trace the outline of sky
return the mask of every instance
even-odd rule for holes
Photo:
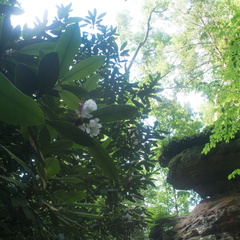
[[[81,0],[18,0],[21,4],[22,8],[25,12],[25,14],[14,17],[12,21],[14,25],[16,24],[24,25],[24,23],[27,23],[29,27],[32,27],[36,16],[41,20],[44,12],[47,8],[48,14],[50,19],[53,19],[56,14],[57,10],[56,5],[62,5],[66,6],[70,3],[72,3],[72,16],[83,17],[87,15],[88,10],[93,11],[96,7],[98,14],[106,12],[108,13],[104,18],[105,24],[112,25],[114,26],[116,24],[115,17],[117,13],[124,10],[128,10],[133,13],[135,18],[141,17],[140,16],[141,9],[143,1],[144,0],[89,0],[85,1]]]

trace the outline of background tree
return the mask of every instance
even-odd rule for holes
[[[166,77],[162,79],[161,83],[164,89],[172,89],[174,94],[181,92],[199,92],[214,104],[213,108],[215,112],[213,116],[214,120],[213,134],[211,137],[210,142],[203,151],[206,152],[218,142],[223,140],[228,141],[232,138],[239,129],[238,120],[239,113],[238,110],[239,95],[238,76],[238,69],[236,56],[236,52],[238,48],[238,25],[239,1],[193,1],[184,0],[175,2],[165,1],[155,1],[155,5],[150,4],[150,2],[146,0],[145,11],[149,14],[154,8],[154,13],[151,24],[152,28],[149,34],[149,42],[143,46],[141,58],[143,73],[150,72],[153,74],[159,72]],[[156,60],[152,64],[152,59]]]
[[[135,79],[133,75],[131,80],[137,79],[141,79],[143,85],[149,80],[149,75],[153,76],[162,75],[158,79],[158,84],[162,89],[154,94],[160,101],[151,101],[151,108],[155,110],[150,113],[159,123],[158,127],[169,132],[168,138],[158,142],[159,146],[163,146],[167,140],[174,136],[176,137],[187,136],[199,131],[203,126],[212,125],[213,129],[209,144],[204,148],[204,154],[208,151],[220,141],[224,141],[228,142],[239,130],[239,83],[238,79],[239,69],[237,62],[239,62],[237,53],[239,48],[238,38],[239,32],[238,28],[239,20],[239,1],[223,1],[219,0],[203,1],[190,1],[186,0],[172,1],[160,1],[145,1],[144,11],[145,15],[142,19],[142,28],[137,28],[135,40],[131,42],[133,30],[125,29],[124,35],[127,36],[126,31],[129,31],[129,43],[133,52],[138,49],[138,44],[149,29],[148,35],[148,39],[141,48],[133,67],[138,74]],[[201,113],[196,114],[188,109],[183,109],[181,105],[177,103],[179,93],[184,94],[187,99],[188,93],[199,93],[206,99],[206,103],[202,108]],[[148,21],[150,13],[153,13],[150,23]],[[149,200],[154,198],[151,192]],[[148,22],[151,27],[147,28]]]

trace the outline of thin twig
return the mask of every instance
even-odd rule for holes
[[[130,62],[128,66],[125,67],[125,72],[128,72],[129,73],[132,66],[135,61],[138,54],[143,45],[145,44],[148,38],[150,30],[151,30],[151,26],[150,24],[153,12],[154,13],[158,11],[155,11],[155,7],[150,13],[148,18],[147,25],[147,30],[144,38],[139,44]],[[163,12],[166,10],[161,11]]]

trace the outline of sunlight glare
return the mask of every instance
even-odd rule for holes
[[[143,0],[130,0],[126,1],[122,0],[90,0],[86,1],[76,0],[50,0],[52,1],[46,0],[19,0],[21,6],[25,13],[22,15],[17,16],[13,16],[12,21],[14,25],[20,24],[22,27],[26,22],[29,27],[33,27],[35,25],[32,23],[36,22],[36,16],[41,20],[46,9],[48,12],[48,16],[49,24],[53,20],[57,13],[56,5],[60,6],[61,4],[66,6],[72,2],[72,7],[73,11],[71,12],[71,16],[83,17],[88,15],[88,10],[92,12],[96,7],[98,15],[102,14],[102,13],[106,12],[107,14],[104,18],[104,24],[109,25],[116,25],[116,16],[120,11],[129,10],[134,18],[140,18],[142,4]]]

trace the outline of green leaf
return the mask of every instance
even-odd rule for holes
[[[97,165],[99,166],[103,173],[104,174],[108,177],[116,181],[118,180],[119,176],[118,170],[113,160],[108,153],[105,148],[102,147],[102,145],[95,141],[95,145],[91,147],[89,147],[89,150]]]
[[[54,195],[63,201],[69,203],[71,203],[83,200],[86,197],[86,193],[85,193],[81,191],[71,191],[59,190],[54,192]]]
[[[12,34],[11,39],[14,40],[19,39],[21,35],[21,27],[22,26],[18,25],[17,26],[16,25],[12,31]]]
[[[64,182],[69,183],[84,183],[83,180],[80,179],[76,177],[60,177],[62,178],[55,177],[51,177],[51,180],[55,180]]]
[[[80,98],[87,98],[88,94],[88,91],[87,91],[83,88],[76,85],[63,84],[61,87],[62,87],[62,89],[66,90],[72,93]]]
[[[15,85],[19,90],[25,94],[30,96],[37,91],[39,81],[36,75],[27,65],[23,64],[17,64],[15,71]]]
[[[228,180],[230,180],[234,178],[238,175],[240,175],[240,169],[235,169],[232,173],[228,175]]]
[[[59,76],[62,77],[67,71],[68,73],[69,68],[73,63],[74,56],[76,55],[78,48],[80,44],[80,30],[78,25],[77,23],[69,26],[66,30],[61,36],[57,44],[56,49],[59,55],[59,60],[60,72]]]
[[[5,49],[7,42],[11,39],[12,33],[12,28],[10,20],[10,15],[4,15],[6,16],[1,16],[0,19],[0,50],[1,52],[4,48]]]
[[[136,107],[128,105],[109,105],[93,112],[92,113],[93,117],[98,118],[99,118],[101,123],[108,122],[112,122],[129,119],[134,118],[137,114],[138,112]]]
[[[71,204],[77,207],[91,208],[95,208],[93,209],[104,207],[104,205],[103,204],[99,204],[87,203],[73,203],[75,204]]]
[[[8,56],[7,61],[11,63],[11,64],[15,64],[16,65],[22,63],[20,64],[24,64],[26,65],[30,68],[33,69],[37,69],[39,62],[39,60],[30,55],[22,54],[18,53],[20,54],[13,55],[15,56],[9,56],[11,55]]]
[[[56,48],[56,43],[54,42],[49,42],[45,41],[47,42],[42,42],[29,45],[20,49],[19,52],[25,54],[38,56],[39,54],[39,50],[41,50],[46,53],[54,52]]]
[[[77,96],[70,92],[65,90],[61,90],[58,92],[60,96],[63,101],[67,106],[70,109],[78,109],[78,104],[80,103],[80,99]]]
[[[21,188],[26,188],[27,186],[27,185],[19,181],[12,178],[0,175],[0,179],[1,178],[16,185],[17,186],[19,186]]]
[[[54,176],[60,172],[61,168],[59,162],[57,158],[46,158],[45,161],[47,172],[48,177],[50,177]]]
[[[89,78],[87,80],[83,85],[84,89],[88,91],[90,91],[94,90],[98,87],[98,83],[100,76],[98,75],[94,75]]]
[[[8,152],[10,156],[18,162],[24,169],[30,173],[31,173],[31,171],[29,167],[20,159],[14,154],[6,148],[0,144],[0,145],[4,150]]]
[[[104,17],[107,13],[105,12],[101,14],[96,18],[99,19],[100,19]]]
[[[36,224],[37,223],[36,218],[33,211],[34,211],[34,209],[29,207],[30,206],[24,206],[23,209],[23,211],[27,218],[28,219],[34,224]]]
[[[39,81],[39,89],[38,87],[39,94],[40,96],[49,91],[54,87],[58,79],[59,71],[59,62],[58,53],[54,52],[50,53],[49,53],[44,56],[39,63],[37,74]]]
[[[50,121],[49,124],[53,127],[60,133],[66,137],[74,142],[83,146],[93,146],[94,144],[94,140],[88,134],[77,127],[67,122],[61,121],[57,121]]]
[[[127,46],[127,42],[125,42],[121,45],[120,50],[121,51]]]
[[[28,126],[37,125],[41,125],[44,121],[44,117],[43,113],[34,100],[27,96],[23,94],[11,84],[9,80],[5,76],[0,73],[0,120],[8,124]]]
[[[67,82],[77,80],[88,76],[93,73],[97,70],[104,64],[105,58],[106,57],[100,56],[93,56],[81,61],[73,66],[72,69],[67,72],[63,77],[62,81],[66,81]]]
[[[60,153],[70,149],[72,147],[73,143],[72,141],[68,140],[58,140],[53,142],[49,145],[43,147],[42,152],[46,155],[56,153]]]
[[[66,19],[64,19],[65,24],[67,24],[79,22],[83,20],[81,17],[70,17]]]
[[[96,214],[87,213],[83,212],[73,211],[66,211],[69,213],[83,217],[92,218],[102,218],[103,216]]]
[[[7,5],[1,4],[0,5],[0,13],[8,14],[17,15],[23,14],[24,12],[23,10],[17,7]]]

